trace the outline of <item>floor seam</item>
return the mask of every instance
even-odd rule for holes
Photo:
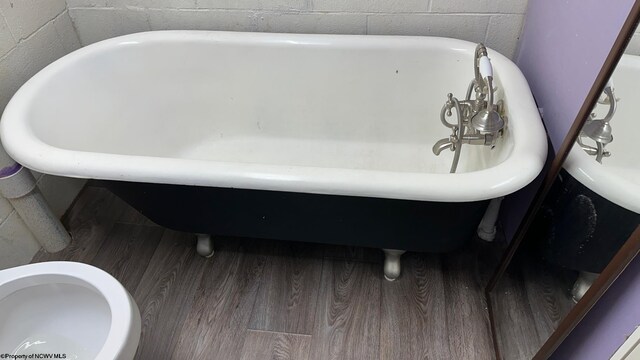
[[[270,333],[277,334],[290,335],[297,336],[312,337],[312,335],[310,334],[293,333],[289,332],[284,332],[268,330],[261,329],[257,329],[247,328],[247,331],[257,332]]]

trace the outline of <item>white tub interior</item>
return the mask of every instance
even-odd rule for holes
[[[450,131],[440,123],[439,113],[449,91],[462,98],[473,75],[472,59],[467,51],[451,51],[444,53],[434,48],[381,46],[373,47],[282,41],[253,44],[190,39],[185,41],[132,41],[113,49],[86,54],[85,58],[51,78],[39,90],[39,106],[31,108],[28,117],[38,138],[54,147],[78,151],[227,162],[429,173],[448,173],[453,155],[449,150],[436,157],[430,149],[436,141],[449,135]],[[494,150],[479,146],[465,146],[458,172],[467,172],[494,166],[508,157],[513,145],[508,135]],[[41,126],[40,122],[56,121],[57,126]]]
[[[440,122],[440,112],[449,92],[462,99],[473,76],[473,55],[476,44],[454,39],[427,37],[317,35],[245,33],[195,31],[165,31],[134,34],[90,45],[60,59],[38,73],[17,92],[5,110],[0,124],[3,146],[12,157],[29,168],[54,175],[128,181],[405,199],[462,202],[489,199],[512,193],[529,183],[541,171],[546,155],[546,136],[525,77],[509,59],[489,49],[496,78],[497,98],[505,101],[509,125],[495,148],[464,144],[457,174],[448,174],[454,153],[447,150],[436,157],[431,146],[452,132]]]

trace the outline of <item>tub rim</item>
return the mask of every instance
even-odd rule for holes
[[[543,168],[547,153],[546,134],[525,77],[513,62],[496,51],[489,49],[490,56],[503,85],[510,92],[520,94],[509,99],[509,129],[512,133],[513,147],[508,157],[497,166],[467,173],[449,174],[398,172],[374,170],[238,163],[102,153],[63,149],[51,146],[35,136],[26,119],[27,109],[36,99],[37,90],[59,71],[81,60],[87,55],[142,41],[178,41],[186,38],[207,41],[228,41],[272,43],[290,42],[324,46],[372,46],[441,48],[472,54],[476,44],[464,40],[436,37],[371,35],[346,35],[254,33],[187,30],[170,30],[137,33],[104,40],[79,49],[55,61],[37,73],[18,90],[5,109],[0,124],[0,138],[8,154],[24,166],[43,173],[72,177],[171,184],[286,191],[431,201],[463,202],[485,200],[513,193],[533,181]]]

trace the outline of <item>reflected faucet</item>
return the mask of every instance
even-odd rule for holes
[[[502,100],[494,104],[493,69],[487,54],[486,47],[482,44],[477,44],[474,56],[474,78],[469,85],[466,93],[465,100],[461,101],[454,97],[450,92],[447,96],[447,100],[441,111],[440,119],[443,125],[451,129],[452,133],[449,137],[436,142],[432,149],[435,155],[439,155],[445,148],[455,152],[450,172],[454,174],[458,165],[462,144],[482,145],[494,147],[498,138],[503,134],[507,120],[502,114],[504,110]],[[447,118],[453,116],[452,110],[456,111],[457,123],[448,123]],[[470,99],[475,91],[475,100]]]
[[[604,97],[598,100],[598,104],[604,105],[608,105],[609,109],[606,115],[601,119],[597,119],[595,113],[592,113],[586,121],[578,137],[577,142],[586,153],[596,157],[597,162],[602,163],[602,158],[611,156],[611,153],[605,149],[605,146],[613,141],[612,129],[610,123],[617,109],[617,101],[620,99],[616,99],[613,86],[610,80],[603,91]],[[595,141],[595,146],[585,144],[583,138],[585,137]]]

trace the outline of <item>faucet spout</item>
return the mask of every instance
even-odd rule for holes
[[[455,149],[455,145],[453,141],[452,142],[450,138],[445,138],[436,142],[432,148],[433,153],[437,156],[438,155],[445,149],[449,148],[452,151],[456,150]]]

